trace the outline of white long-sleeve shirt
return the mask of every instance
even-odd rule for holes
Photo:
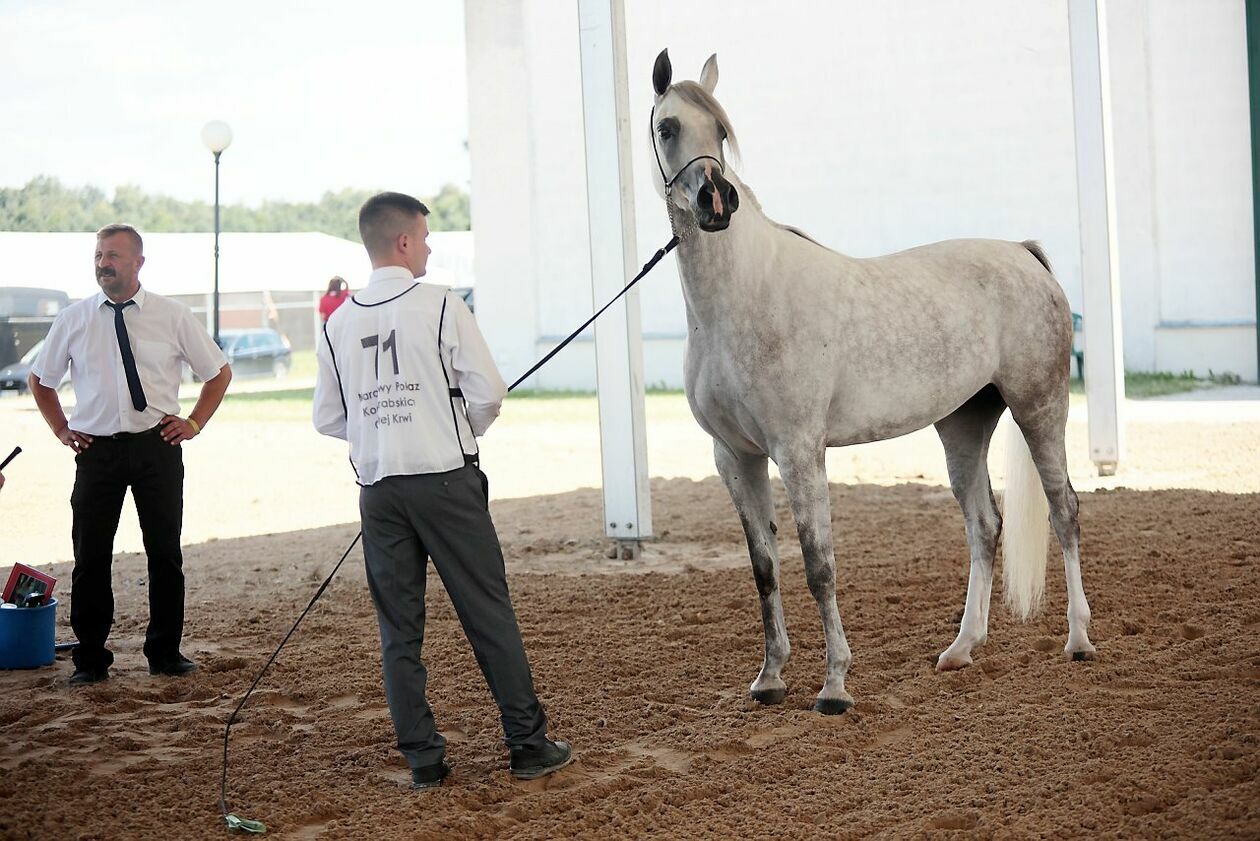
[[[445,472],[465,465],[465,456],[478,453],[475,437],[482,435],[496,418],[507,389],[473,317],[463,300],[444,286],[418,283],[407,268],[392,266],[374,270],[365,289],[356,294],[330,316],[317,343],[318,368],[313,411],[314,426],[321,433],[349,441],[350,458],[361,485],[369,485],[387,476]]]

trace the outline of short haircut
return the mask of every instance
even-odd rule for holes
[[[371,197],[363,205],[360,211],[358,224],[361,238],[369,254],[376,255],[389,251],[398,235],[409,231],[418,216],[427,216],[430,210],[420,201],[410,196],[395,192],[382,192]]]
[[[133,226],[123,223],[112,223],[101,228],[96,235],[98,241],[111,236],[122,233],[129,235],[133,241],[139,254],[143,254],[143,240],[140,234]]]

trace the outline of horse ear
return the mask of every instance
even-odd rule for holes
[[[672,68],[667,49],[663,49],[656,60],[653,72],[653,84],[656,94],[659,96],[663,95],[669,87],[672,77]]]
[[[699,82],[700,86],[711,94],[714,92],[718,79],[718,66],[716,53],[708,58],[703,68]]]

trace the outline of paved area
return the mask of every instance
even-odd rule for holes
[[[1230,386],[1223,386],[1170,395],[1159,399],[1161,401],[1210,401],[1214,402],[1255,401],[1260,401],[1260,384],[1242,384]]]

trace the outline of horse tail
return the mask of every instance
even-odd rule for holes
[[[1025,240],[1020,244],[1028,251],[1042,264],[1049,273],[1053,275],[1053,270],[1049,261],[1040,243],[1034,240]]]
[[[1003,529],[1002,534],[1003,558],[1004,600],[1008,608],[1016,618],[1026,621],[1039,611],[1044,593],[1049,525],[1048,520],[1049,509],[1048,502],[1024,435],[1013,422],[1009,422],[1006,449],[1006,488],[1003,501]]]

